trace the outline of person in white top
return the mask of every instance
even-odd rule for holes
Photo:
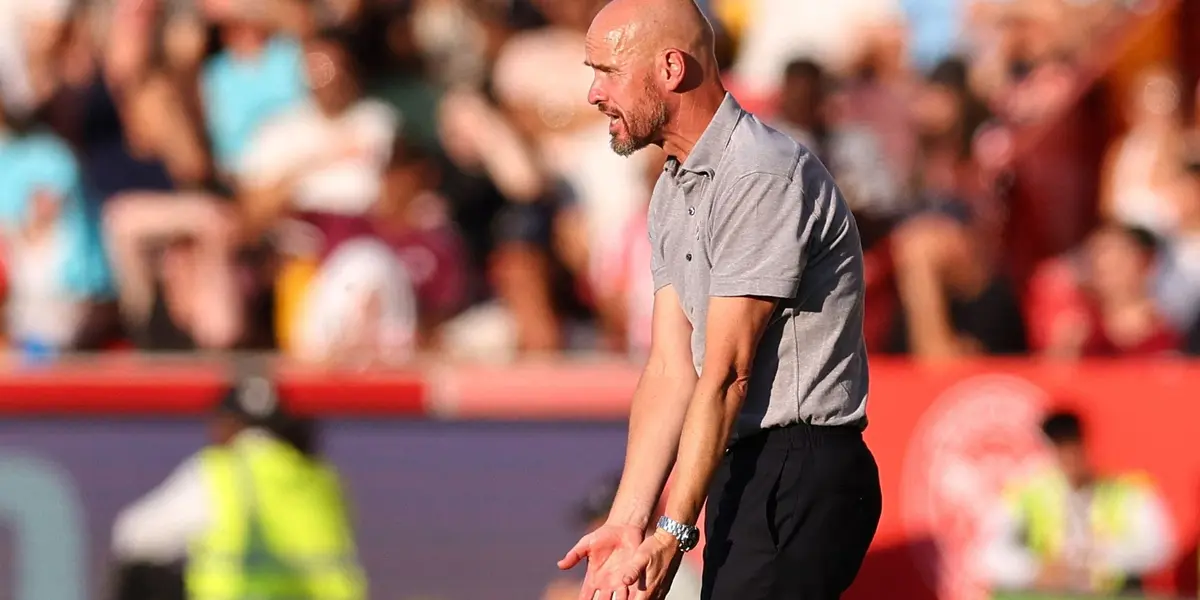
[[[84,319],[85,299],[70,294],[62,285],[62,272],[70,255],[68,248],[70,241],[66,236],[59,218],[61,200],[46,191],[40,191],[31,197],[28,222],[17,230],[6,232],[0,237],[4,242],[3,254],[7,273],[9,294],[5,307],[6,334],[16,341],[43,346],[47,349],[65,350],[71,348]]]
[[[1177,225],[1178,218],[1171,196],[1178,192],[1184,176],[1183,161],[1184,137],[1180,114],[1181,92],[1177,76],[1165,69],[1155,68],[1143,73],[1137,83],[1131,100],[1130,127],[1125,134],[1110,146],[1102,176],[1101,213],[1106,219],[1143,228],[1161,236],[1169,236]]]
[[[400,115],[384,103],[363,97],[347,44],[341,32],[323,31],[307,41],[305,47],[306,68],[312,99],[282,113],[268,122],[253,138],[237,169],[236,177],[253,227],[267,229],[285,212],[310,212],[355,215],[364,214],[379,196],[382,178],[401,119]]]

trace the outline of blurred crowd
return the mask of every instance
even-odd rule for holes
[[[451,357],[492,358],[568,350],[645,351],[652,294],[644,211],[664,157],[652,148],[626,160],[609,151],[606,118],[586,102],[592,74],[582,64],[584,34],[600,0],[0,0],[0,211],[6,344],[30,357],[123,348],[151,351],[279,350],[306,360],[369,363],[432,351]],[[1068,357],[1200,350],[1200,153],[1192,154],[1184,98],[1192,85],[1164,66],[1146,72],[1132,88],[1127,131],[1110,147],[1098,200],[1103,224],[1078,250],[1040,265],[1029,282],[1011,280],[1003,249],[1017,129],[1052,118],[1073,102],[1085,55],[1151,0],[701,0],[715,27],[729,88],[741,101],[811,148],[835,174],[857,217],[868,255],[868,333],[874,350],[930,357],[1034,352]]]

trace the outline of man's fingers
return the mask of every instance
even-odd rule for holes
[[[621,574],[621,583],[626,586],[633,586],[637,584],[648,567],[650,560],[650,555],[639,550]]]
[[[573,549],[567,553],[564,558],[558,561],[557,565],[560,570],[569,570],[579,564],[585,555],[574,549]]]
[[[590,545],[590,536],[585,536],[557,563],[560,570],[568,570],[579,564],[583,559],[587,557]]]
[[[583,584],[578,599],[579,600],[595,600],[596,594],[598,590],[597,586],[589,580]]]

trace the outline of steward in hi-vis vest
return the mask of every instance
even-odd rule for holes
[[[1102,476],[1096,473],[1089,462],[1079,416],[1062,411],[1046,418],[1042,430],[1056,458],[1055,465],[1009,486],[985,530],[988,537],[980,555],[985,576],[995,590],[1108,595],[1140,591],[1143,577],[1166,566],[1172,555],[1173,535],[1169,516],[1150,479],[1143,475]]]
[[[122,561],[166,564],[185,559],[184,580],[187,598],[194,600],[365,600],[367,583],[356,556],[354,534],[339,481],[333,469],[314,455],[312,423],[287,417],[282,412],[273,386],[263,378],[250,378],[226,395],[212,427],[214,443],[184,462],[160,487],[122,512],[114,525],[113,550]]]

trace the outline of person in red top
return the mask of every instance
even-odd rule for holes
[[[462,241],[449,216],[446,200],[436,193],[440,175],[431,156],[414,144],[399,136],[394,144],[381,191],[381,198],[362,217],[312,213],[305,215],[310,222],[318,222],[323,238],[320,250],[321,260],[326,260],[342,243],[364,236],[383,242],[405,268],[412,280],[422,322],[426,327],[435,327],[461,309],[466,297],[465,251]]]
[[[1095,232],[1076,256],[1055,260],[1039,269],[1030,286],[1030,308],[1031,338],[1037,350],[1047,355],[1067,358],[1109,356],[1139,356],[1172,353],[1180,348],[1181,338],[1160,313],[1151,294],[1151,284],[1158,253],[1158,244],[1154,234],[1139,228],[1111,224]]]

